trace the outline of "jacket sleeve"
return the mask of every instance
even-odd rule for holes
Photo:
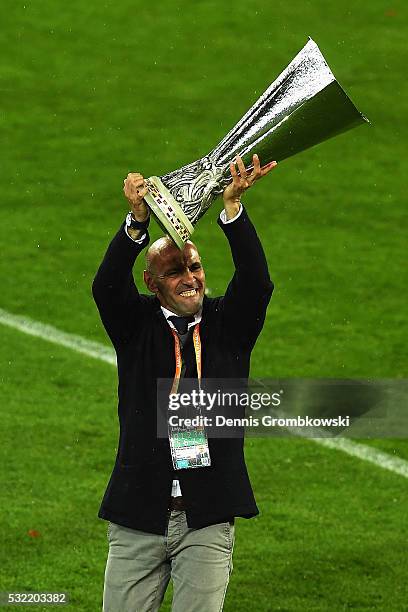
[[[218,223],[224,232],[229,242],[234,263],[235,271],[222,300],[223,327],[228,331],[230,336],[241,345],[252,348],[263,326],[267,309],[274,287],[270,278],[266,258],[261,243],[245,209],[235,221],[225,224],[219,219]]]
[[[116,350],[120,344],[128,342],[140,325],[143,318],[143,312],[147,296],[140,295],[134,282],[132,271],[136,258],[149,242],[148,232],[142,243],[133,242],[126,234],[123,224],[109,245],[109,246],[92,284],[92,293],[100,314],[102,322]]]

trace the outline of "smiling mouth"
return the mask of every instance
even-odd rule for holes
[[[199,292],[195,289],[191,289],[193,290],[184,291],[179,294],[180,296],[185,297],[192,297],[194,296]]]

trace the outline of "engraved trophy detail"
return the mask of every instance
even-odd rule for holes
[[[209,154],[198,160],[160,177],[152,176],[147,179],[148,192],[145,199],[162,228],[181,249],[194,231],[194,226],[232,179],[229,168],[230,162],[234,160],[237,154],[241,156],[246,167],[251,167],[253,154],[257,152],[262,166],[274,160],[280,161],[310,147],[368,121],[357,109],[338,83],[315,42],[311,38],[286,68],[215,148]]]

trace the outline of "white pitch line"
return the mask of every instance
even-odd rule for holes
[[[0,308],[0,323],[32,336],[38,337],[49,342],[65,347],[99,360],[103,361],[112,365],[116,365],[116,357],[113,349],[100,343],[87,340],[80,336],[63,332],[52,326],[38,322],[23,316],[12,314]]]
[[[63,332],[52,326],[38,322],[23,316],[10,313],[0,308],[0,323],[27,334],[64,347],[112,365],[116,365],[116,357],[113,349],[100,343],[87,340],[81,336]],[[345,438],[310,438],[305,438],[328,448],[339,450],[349,455],[368,462],[404,477],[408,479],[408,461],[398,457],[394,457],[382,451],[366,445],[357,443]]]
[[[313,438],[313,441],[328,448],[339,450],[348,454],[366,461],[400,475],[408,479],[408,461],[398,457],[394,457],[385,452],[370,446],[354,442],[346,438]]]

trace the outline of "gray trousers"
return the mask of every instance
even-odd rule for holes
[[[139,531],[109,523],[108,532],[109,551],[106,568],[103,602],[103,612],[155,612],[159,610],[170,578],[173,582],[172,612],[220,612],[223,608],[224,599],[233,565],[232,558],[234,539],[234,525],[230,523],[222,523],[199,529],[192,529],[187,526],[185,511],[170,511],[167,532],[164,536]]]

